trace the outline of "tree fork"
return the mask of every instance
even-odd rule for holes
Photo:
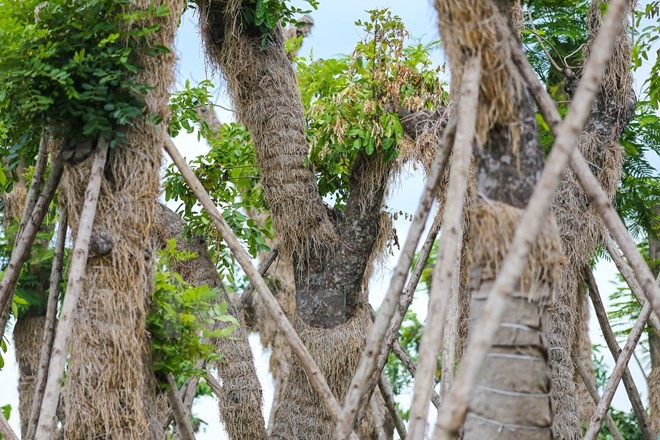
[[[76,242],[72,254],[66,293],[53,345],[44,395],[37,424],[35,439],[40,440],[48,440],[55,426],[55,416],[59,400],[61,380],[64,370],[66,360],[68,343],[72,332],[74,315],[79,296],[81,292],[93,226],[108,149],[109,141],[104,138],[99,138],[91,169],[89,181],[85,194],[85,201],[82,209]]]
[[[430,169],[422,195],[398,262],[391,279],[388,289],[368,338],[349,389],[346,396],[340,422],[343,427],[340,431],[352,426],[358,413],[362,398],[366,395],[369,382],[377,367],[377,359],[390,326],[390,322],[397,310],[399,301],[417,245],[425,226],[434,198],[434,194],[447,161],[453,140],[453,130],[450,126],[444,133],[443,140],[444,148],[438,148],[433,162]]]

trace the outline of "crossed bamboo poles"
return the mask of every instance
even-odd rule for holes
[[[585,439],[593,440],[599,431],[619,380],[625,376],[627,364],[648,319],[658,330],[660,311],[660,288],[605,193],[590,170],[583,156],[574,147],[590,113],[592,103],[601,81],[626,9],[627,0],[612,0],[566,119],[561,119],[554,104],[535,74],[515,40],[510,38],[515,63],[530,89],[543,115],[556,137],[555,143],[490,294],[486,308],[469,343],[445,403],[440,406],[433,439],[448,439],[462,425],[479,368],[491,344],[508,298],[526,263],[531,245],[537,236],[561,176],[569,161],[583,188],[628,262],[628,266],[611,242],[608,248],[615,260],[642,306],[642,311],[623,349],[609,347],[618,359],[613,373],[588,428]],[[445,231],[441,239],[440,251],[444,257],[454,254],[460,242],[460,233],[447,233],[463,210],[465,190],[465,165],[471,156],[469,149],[474,129],[469,110],[476,102],[479,79],[478,61],[464,79],[458,124],[447,129],[433,163],[405,244],[384,300],[380,308],[342,408],[313,359],[267,287],[262,277],[194,174],[168,137],[164,147],[206,210],[290,345],[329,414],[337,423],[335,439],[356,438],[352,428],[356,418],[378,381],[384,364],[382,360],[392,345],[410,300],[402,294],[414,252],[422,234],[440,178],[446,168],[450,152],[456,154],[450,175],[447,204],[461,209],[456,211],[446,210],[443,220]],[[86,263],[89,241],[107,148],[107,141],[102,139],[97,147],[70,269],[69,282],[49,361],[42,358],[40,364],[48,365],[48,375],[39,379],[46,384],[44,394],[33,403],[30,427],[37,439],[48,439],[53,429],[68,341],[71,335],[71,319],[78,297]],[[59,157],[54,160],[51,172],[40,195],[45,168],[45,142],[42,143],[26,209],[9,265],[0,286],[0,330],[4,330],[18,274],[61,177],[62,163]],[[428,404],[432,397],[432,377],[442,338],[429,342],[428,336],[422,344],[408,438],[421,439],[425,435]],[[443,325],[450,284],[436,282],[431,292],[428,324]],[[11,439],[17,438],[0,413],[0,433]],[[450,279],[446,268],[439,264],[435,272],[446,281]],[[174,392],[173,407],[182,399]],[[184,427],[186,439],[195,437]],[[417,262],[423,266],[429,252]],[[404,428],[398,427],[401,437],[406,436]],[[437,234],[437,225],[429,234]],[[453,260],[441,257],[440,262]]]

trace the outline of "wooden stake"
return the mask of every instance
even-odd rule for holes
[[[296,332],[267,286],[263,278],[254,266],[250,257],[220,213],[201,183],[168,136],[164,146],[165,149],[195,194],[233,254],[264,303],[264,305],[296,355],[312,386],[318,394],[325,408],[333,419],[337,420],[341,413],[341,407],[329,387],[326,380]],[[357,439],[354,433],[351,437]]]
[[[440,238],[437,262],[433,271],[433,281],[429,295],[429,304],[425,330],[422,336],[409,425],[409,438],[415,440],[424,438],[427,423],[429,402],[434,385],[439,355],[442,347],[446,311],[452,288],[452,277],[456,260],[460,258],[460,249],[463,241],[462,237],[465,201],[468,185],[468,179],[472,157],[472,147],[475,139],[477,110],[479,98],[479,86],[481,78],[481,59],[476,55],[465,63],[462,74],[463,79],[457,113],[457,128],[453,151],[453,159],[442,223],[443,231]]]
[[[68,343],[71,335],[78,299],[82,290],[87,261],[88,252],[93,226],[107,154],[109,142],[104,138],[99,138],[90,172],[90,176],[85,195],[76,241],[71,258],[67,288],[53,345],[44,396],[39,415],[36,432],[35,440],[48,440],[52,438],[55,427],[56,412],[59,400],[61,382],[66,360]]]
[[[68,226],[67,210],[63,206],[60,210],[60,216],[54,251],[53,262],[50,277],[49,293],[47,305],[46,319],[39,361],[38,373],[31,405],[28,423],[27,439],[34,438],[38,421],[39,413],[44,394],[48,369],[50,362],[52,349],[55,335],[57,307],[59,299],[60,286],[63,273],[63,263],[67,230]]]
[[[406,440],[407,436],[406,428],[400,414],[397,409],[394,395],[386,377],[382,373],[379,382],[379,387],[381,394],[395,426],[395,428],[401,440]]]
[[[189,418],[184,409],[178,390],[176,382],[172,374],[168,372],[167,379],[170,388],[167,391],[168,400],[172,409],[177,426],[179,437],[180,435],[181,440],[195,440],[195,436]]]
[[[589,375],[582,364],[578,361],[574,360],[574,364],[576,369],[592,399],[596,405],[600,402],[600,397],[596,388],[596,387],[590,378]],[[625,440],[619,431],[614,421],[609,413],[606,413],[606,417],[605,421],[616,440]]]

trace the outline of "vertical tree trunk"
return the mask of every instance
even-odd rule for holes
[[[80,299],[74,328],[64,395],[66,406],[65,439],[107,438],[136,439],[162,438],[159,414],[155,406],[156,387],[150,365],[150,345],[145,326],[148,298],[153,283],[154,251],[150,237],[155,203],[160,189],[160,168],[162,160],[163,129],[142,117],[126,130],[126,141],[110,150],[103,178],[84,284],[84,293]],[[141,54],[137,82],[152,86],[145,100],[145,113],[168,119],[168,89],[173,81],[174,54],[170,52],[156,57]],[[77,231],[85,184],[88,179],[90,162],[66,166],[60,193],[67,206],[72,230]],[[151,44],[171,48],[183,8],[183,0],[160,1],[154,5],[165,4],[170,15],[152,20],[161,27],[151,36]],[[144,10],[155,2],[148,0],[132,0],[131,7],[135,10]]]
[[[585,371],[592,380],[595,378],[592,357],[592,345],[589,333],[589,322],[590,318],[589,301],[585,288],[581,284],[578,295],[578,305],[579,307],[572,350],[572,358],[574,362],[578,362],[584,367]],[[573,378],[576,385],[579,421],[581,426],[587,426],[596,409],[596,405],[587,388],[576,370]]]
[[[452,72],[452,87],[460,87],[461,74],[466,58],[474,54],[480,55],[482,69],[476,143],[476,178],[479,197],[470,210],[467,251],[470,295],[468,335],[482,313],[484,304],[519,220],[520,215],[530,197],[543,165],[531,98],[510,59],[506,47],[500,44],[507,32],[504,28],[510,25],[511,1],[435,0],[441,35]],[[534,248],[519,287],[510,300],[510,307],[496,336],[494,344],[481,370],[481,376],[470,403],[463,433],[465,439],[501,438],[532,439],[549,439],[552,420],[549,391],[548,347],[546,343],[547,321],[546,307],[550,300],[560,261],[557,232],[553,221],[550,217]]]
[[[552,394],[555,417],[553,433],[557,440],[573,440],[581,437],[577,390],[571,350],[571,344],[579,335],[582,316],[575,312],[580,310],[581,267],[587,266],[601,240],[602,222],[598,214],[591,206],[574,173],[569,168],[563,177],[553,204],[553,210],[560,231],[562,252],[568,259],[554,293],[555,300],[550,310],[550,344],[553,348],[551,361],[552,371]],[[622,32],[617,40],[614,52],[592,108],[592,114],[579,140],[578,147],[588,162],[602,187],[613,197],[619,181],[623,160],[623,153],[618,141],[633,113],[635,101],[630,67],[631,49],[628,33]],[[586,60],[601,22],[602,0],[592,0],[589,13],[589,40],[583,56]],[[571,94],[580,75],[576,75],[572,80],[568,80],[567,89]]]

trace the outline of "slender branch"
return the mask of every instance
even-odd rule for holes
[[[406,427],[396,406],[394,395],[386,377],[382,374],[378,383],[381,394],[395,426],[395,428],[401,440],[406,440],[407,436]]]
[[[531,10],[527,10],[530,22],[531,28],[532,33],[536,38],[542,50],[553,67],[558,71],[567,74],[567,76],[572,76],[572,72],[567,68],[568,73],[558,66],[546,48],[544,43],[541,38],[534,24],[534,21]],[[555,48],[550,44],[551,47],[557,52]]]
[[[207,370],[207,374],[205,377],[205,379],[212,391],[218,398],[220,398],[222,394],[222,387],[209,370]]]
[[[596,387],[582,364],[578,361],[574,359],[574,363],[576,370],[581,378],[587,390],[591,396],[593,401],[597,406],[600,401],[600,397],[596,388]],[[619,431],[614,421],[608,411],[606,415],[605,421],[616,440],[625,440]]]
[[[279,248],[275,247],[275,248],[271,250],[264,260],[260,264],[258,270],[261,276],[264,276],[272,264],[278,256],[279,252]],[[240,302],[237,306],[237,313],[239,314],[246,305],[250,303],[254,292],[254,287],[252,283],[250,283],[245,290],[241,296]]]
[[[554,145],[540,179],[524,212],[500,271],[486,302],[483,313],[476,327],[457,372],[455,382],[437,419],[435,437],[448,440],[463,424],[472,390],[476,382],[480,368],[491,345],[507,304],[507,300],[517,283],[527,262],[530,249],[536,238],[547,215],[562,174],[575,150],[578,138],[591,112],[591,107],[613,49],[615,40],[621,29],[621,19],[626,10],[627,0],[612,0],[605,17],[605,22],[594,43],[592,54],[586,66],[567,116],[558,130]]]
[[[49,294],[47,304],[46,319],[39,361],[38,373],[31,405],[28,423],[27,439],[34,438],[38,421],[39,413],[44,394],[48,369],[55,335],[57,307],[59,298],[60,286],[63,273],[63,264],[67,230],[68,226],[67,208],[63,207],[60,210],[60,216],[54,251],[53,261],[50,278]]]
[[[0,285],[0,335],[4,334],[15,287],[23,265],[32,246],[34,240],[42,224],[59,183],[63,170],[63,162],[60,154],[58,154],[52,164],[50,173],[42,191],[29,217],[25,217],[21,223],[26,225],[18,235],[11,256]]]
[[[612,355],[615,361],[618,361],[621,350],[608,320],[606,311],[594,276],[590,268],[584,268],[583,275],[588,287],[589,295],[592,301],[593,306],[605,340]],[[646,417],[646,413],[638,390],[629,369],[627,367],[623,373],[623,380],[625,388],[642,432],[644,440],[655,440],[651,432]]]
[[[647,303],[642,310],[618,358],[613,372],[607,384],[602,397],[591,420],[584,438],[586,440],[594,440],[599,433],[604,416],[610,405],[619,382],[622,376],[627,369],[628,362],[646,326],[646,323],[652,311],[651,304]]]
[[[85,194],[76,241],[71,258],[67,288],[53,345],[44,396],[38,419],[35,439],[44,440],[51,438],[55,425],[55,419],[59,398],[61,381],[65,365],[68,344],[72,330],[78,299],[82,290],[90,241],[108,149],[108,140],[102,137],[98,142],[91,167],[89,181]]]
[[[447,305],[452,292],[452,276],[456,260],[460,255],[462,239],[465,200],[467,192],[469,171],[472,158],[472,148],[475,137],[477,109],[479,97],[479,86],[481,78],[481,60],[478,56],[470,59],[465,63],[462,74],[463,78],[457,114],[458,121],[453,153],[453,160],[442,222],[443,232],[440,239],[437,262],[433,271],[433,282],[431,287],[426,327],[422,336],[409,425],[409,435],[411,439],[423,439],[428,420],[428,406],[436,374],[438,359],[442,346]]]
[[[660,287],[654,282],[654,278],[649,268],[623,223],[613,207],[608,195],[604,191],[591,171],[587,162],[579,151],[575,151],[572,156],[571,167],[578,178],[590,202],[597,210],[628,261],[646,297],[651,303],[656,315],[660,318]],[[517,44],[512,44],[514,61],[528,85],[538,105],[542,115],[554,134],[558,135],[562,120],[552,100]],[[598,35],[607,35],[603,30],[610,32],[610,39],[617,37],[612,23],[606,21]],[[591,70],[585,69],[580,85],[587,79],[593,80],[593,74]],[[616,0],[617,16],[619,7],[625,8],[624,0]],[[597,40],[590,61],[601,54],[596,52]],[[573,101],[575,103],[583,97],[578,95],[579,89]],[[614,0],[607,12],[616,4]]]
[[[614,263],[628,285],[631,291],[639,303],[642,308],[647,302],[645,295],[635,277],[635,275],[632,269],[621,255],[616,244],[607,232],[604,237],[605,246]],[[649,322],[658,335],[660,333],[660,320],[656,314],[652,312]]]
[[[172,409],[177,426],[179,435],[182,440],[194,440],[195,436],[188,416],[183,406],[180,395],[179,396],[177,385],[172,373],[167,373],[167,380],[170,388],[167,391],[168,400]]]
[[[416,248],[426,223],[440,178],[447,164],[452,142],[452,127],[445,130],[443,139],[444,149],[441,145],[437,150],[414,218],[409,230],[406,240],[390,282],[388,289],[368,338],[367,342],[346,396],[342,415],[335,434],[340,439],[346,438],[344,434],[348,428],[352,426],[359,411],[362,397],[367,394],[369,382],[377,367],[377,358],[386,336],[390,328],[390,322],[397,310],[400,298]]]
[[[222,216],[201,183],[183,158],[171,139],[167,138],[164,147],[208,214],[230,249],[263,301],[266,308],[298,358],[312,386],[318,394],[325,408],[333,419],[337,420],[341,412],[341,407],[329,387],[324,377],[313,359],[267,286],[264,280],[252,263],[251,258]]]
[[[16,435],[1,411],[0,412],[0,434],[7,440],[19,440],[17,435]]]

